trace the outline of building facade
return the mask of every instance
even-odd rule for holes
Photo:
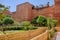
[[[54,0],[55,3],[54,6],[45,7],[41,8],[36,8],[31,4],[27,2],[22,4],[17,5],[16,10],[16,12],[5,12],[6,14],[11,15],[12,18],[19,22],[24,21],[32,21],[35,17],[39,15],[43,15],[47,17],[57,18],[56,19],[58,20],[58,24],[60,24],[60,0]]]

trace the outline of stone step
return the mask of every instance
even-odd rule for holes
[[[54,40],[60,40],[60,32],[57,32],[56,37],[56,39]]]

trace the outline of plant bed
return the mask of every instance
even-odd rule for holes
[[[34,37],[43,33],[46,31],[46,28],[37,28],[39,29],[25,31],[23,30],[18,30],[20,31],[16,30],[14,31],[16,31],[15,34],[12,30],[12,33],[8,33],[7,31],[7,34],[3,34],[6,36],[4,38],[2,37],[3,35],[0,35],[0,39],[1,38],[0,40],[3,39],[8,40],[9,39],[10,40],[14,39],[12,40],[19,40],[17,39],[22,40],[29,40]],[[8,39],[4,39],[6,38],[8,38]]]

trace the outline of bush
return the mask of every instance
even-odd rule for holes
[[[21,26],[23,30],[29,30],[36,29],[29,21],[25,21],[21,23]]]
[[[39,15],[41,16],[37,16],[37,17],[33,19],[32,23],[35,24],[36,24],[40,26],[46,26],[47,22],[47,19],[43,16]]]
[[[54,34],[55,33],[51,31],[50,33],[50,37],[53,38]]]
[[[3,14],[3,18],[8,18],[6,17],[11,18],[11,16],[6,14]]]
[[[38,19],[38,15],[37,17],[35,17],[32,21],[33,24],[38,24],[36,20]]]
[[[3,29],[4,31],[9,30],[22,30],[22,28],[20,27],[3,27]]]
[[[14,21],[11,19],[11,16],[1,13],[0,14],[0,25],[7,24],[13,24]]]
[[[17,27],[13,26],[8,26],[10,27],[3,27],[3,29],[4,31],[9,30],[30,30],[37,29],[37,28],[33,26],[25,27],[21,27],[15,26]]]
[[[33,19],[32,23],[36,26],[41,26],[39,27],[46,26],[48,27],[48,29],[52,29],[51,28],[56,26],[57,24],[57,20],[56,19],[48,18],[45,17],[41,15],[39,16],[37,16],[37,17]]]
[[[53,20],[54,28],[56,26],[58,21],[57,20]]]
[[[56,32],[50,31],[49,32],[49,36],[47,40],[52,40],[54,36],[54,33]]]
[[[3,20],[3,24],[7,25],[8,24],[13,24],[15,22],[10,18],[6,18]]]
[[[25,22],[21,22],[21,26],[15,26],[17,27],[13,26],[3,27],[4,30],[29,30],[38,29],[28,21],[23,21]]]
[[[27,26],[22,27],[23,30],[30,30],[37,29],[35,26],[31,25]]]
[[[25,22],[21,22],[21,26],[29,26],[31,23],[28,21],[23,21]]]
[[[52,22],[52,19],[51,18],[47,18],[47,25],[48,29],[51,29],[52,28],[52,24],[51,26]]]
[[[0,21],[0,25],[4,24],[3,23],[1,19]]]
[[[49,18],[47,18],[47,25],[49,29],[50,29],[56,26],[57,24],[57,20]]]
[[[29,27],[28,25],[28,30],[31,30],[36,29],[38,28],[32,25],[30,25]]]

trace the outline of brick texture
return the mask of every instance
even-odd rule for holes
[[[16,10],[16,12],[8,12],[10,11],[4,13],[11,15],[11,17],[15,19],[15,20],[19,22],[24,21],[32,21],[32,19],[39,15],[43,15],[47,17],[57,18],[56,19],[58,20],[58,24],[60,24],[60,0],[54,0],[55,4],[54,6],[46,7],[38,10],[34,9],[32,9],[33,5],[27,2],[26,2],[22,4],[17,5]]]

